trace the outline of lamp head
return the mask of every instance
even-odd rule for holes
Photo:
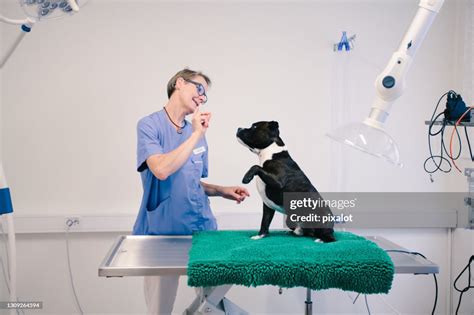
[[[72,14],[79,11],[79,1],[82,6],[86,0],[19,0],[22,8],[26,15],[36,20],[51,19],[62,17],[66,14]]]
[[[400,157],[398,147],[396,143],[390,135],[383,129],[383,125],[374,123],[368,118],[363,122],[351,123],[338,128],[327,134],[330,138],[337,141],[374,156],[385,159],[387,161],[397,166],[402,167],[403,165],[400,161]]]

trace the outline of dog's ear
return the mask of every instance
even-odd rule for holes
[[[273,139],[278,138],[279,138],[279,126],[278,122],[274,121],[270,121],[268,126],[270,131],[270,135]]]
[[[279,125],[277,121],[271,121],[270,123],[269,121],[269,126],[270,130],[274,131],[279,129]]]

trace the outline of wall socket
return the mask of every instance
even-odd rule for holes
[[[66,217],[65,220],[65,226],[70,229],[74,227],[79,226],[80,222],[80,217],[76,216],[72,217]]]

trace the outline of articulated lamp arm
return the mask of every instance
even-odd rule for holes
[[[370,112],[367,118],[361,123],[353,123],[339,128],[329,133],[328,136],[333,139],[375,156],[380,157],[398,166],[403,166],[400,162],[398,147],[393,139],[384,131],[384,124],[389,114],[393,103],[403,94],[405,87],[405,77],[413,61],[415,55],[422,43],[437,14],[443,5],[444,0],[421,0],[419,3],[419,8],[398,49],[391,57],[386,67],[375,80],[376,95]]]
[[[402,95],[405,89],[405,78],[417,51],[421,45],[426,35],[442,5],[445,0],[421,0],[419,4],[419,8],[397,51],[393,54],[386,67],[380,74],[375,81],[376,95],[371,111],[368,118],[363,122],[369,125],[377,128],[382,128],[394,101]]]

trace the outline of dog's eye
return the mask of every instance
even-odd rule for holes
[[[251,129],[255,129],[256,127],[256,125],[252,125]]]

